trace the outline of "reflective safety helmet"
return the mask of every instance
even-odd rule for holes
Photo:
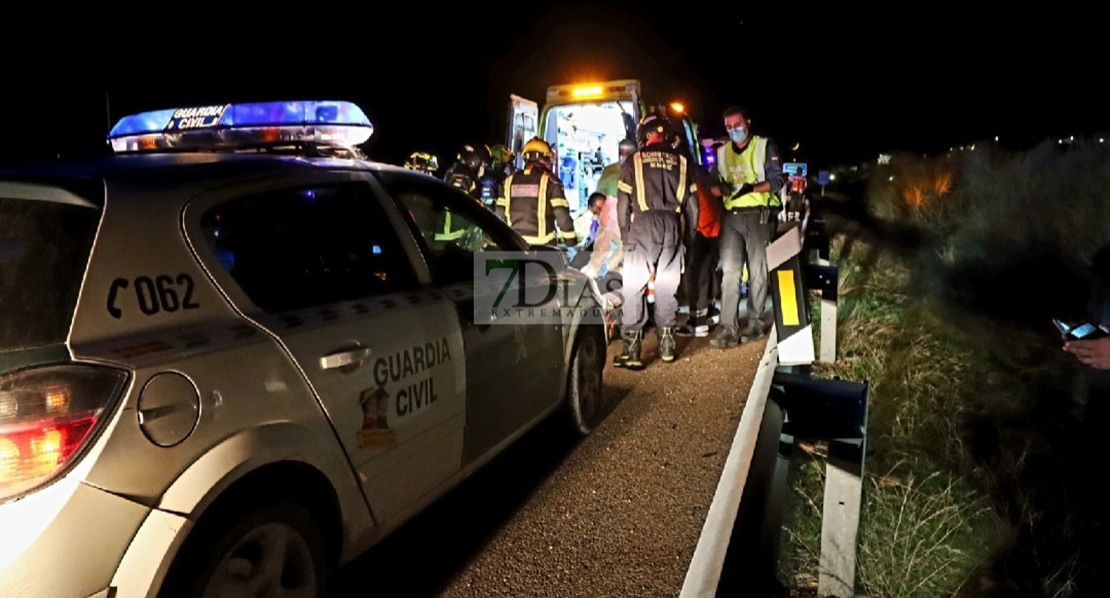
[[[465,165],[476,173],[480,172],[481,167],[489,167],[491,159],[489,148],[481,144],[469,144],[464,146],[463,150],[457,155],[457,162]]]
[[[549,144],[538,137],[533,137],[523,146],[521,154],[524,160],[531,162],[540,162],[551,168],[554,156],[551,148]]]
[[[641,120],[637,128],[637,142],[641,147],[646,145],[648,136],[652,134],[658,134],[668,141],[672,140],[674,136],[671,124],[664,116],[653,113],[646,116]]]
[[[429,153],[423,152],[413,152],[403,166],[407,169],[421,171],[430,174],[435,174],[439,167],[437,157]]]
[[[495,168],[502,167],[507,164],[512,163],[515,158],[514,152],[508,147],[502,144],[497,144],[490,149],[492,163]]]

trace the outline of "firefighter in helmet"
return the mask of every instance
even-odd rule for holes
[[[674,362],[676,347],[674,329],[678,306],[676,295],[681,276],[684,254],[684,241],[697,226],[699,207],[692,167],[685,155],[673,146],[674,128],[663,115],[650,114],[641,120],[636,134],[640,148],[624,161],[618,186],[618,220],[625,249],[623,271],[623,297],[621,331],[623,349],[615,365],[637,369],[642,367],[641,350],[643,331],[648,319],[647,296],[649,282],[654,281],[655,319],[658,328],[660,357],[665,362]]]
[[[502,180],[515,170],[515,166],[516,155],[509,147],[503,144],[499,144],[490,148],[493,174]]]
[[[469,144],[464,146],[457,156],[455,163],[450,167],[444,176],[444,180],[475,198],[480,199],[479,181],[488,168],[490,161],[490,151],[485,145],[477,144]]]
[[[478,182],[489,164],[489,151],[485,145],[475,144],[469,144],[464,146],[457,156],[455,163],[450,167],[444,176],[444,180],[477,200],[481,200]],[[450,212],[445,210],[443,226],[441,230],[435,234],[435,241],[457,241],[463,237],[468,230],[464,228],[457,228],[453,226]]]
[[[431,175],[436,176],[438,169],[438,161],[435,155],[424,152],[413,152],[403,166],[407,169],[423,172]]]
[[[521,155],[526,163],[522,169],[506,177],[501,194],[496,203],[497,213],[532,245],[556,246],[560,238],[567,248],[573,248],[577,243],[577,237],[562,183],[553,172],[554,155],[550,145],[538,137],[534,137],[523,146]]]

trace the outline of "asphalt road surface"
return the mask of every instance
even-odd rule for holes
[[[708,347],[708,339],[679,339],[679,359],[669,364],[659,361],[654,332],[648,332],[645,346],[646,369],[636,372],[607,367],[604,374],[605,393],[614,406],[604,423],[583,440],[567,435],[562,418],[552,417],[483,469],[366,554],[337,572],[334,597],[429,597],[472,598],[502,597],[620,597],[678,597],[739,421],[740,415],[765,345],[764,339],[724,351]],[[610,344],[610,360],[620,350],[619,340]]]

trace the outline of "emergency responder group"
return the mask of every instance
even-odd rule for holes
[[[717,265],[721,266],[719,327],[709,345],[725,349],[763,337],[768,327],[765,315],[768,279],[766,248],[772,239],[781,206],[780,194],[785,180],[777,147],[769,138],[751,134],[749,113],[734,105],[722,113],[729,140],[716,148],[712,169],[706,170],[694,159],[682,132],[662,113],[647,114],[638,124],[635,141],[626,138],[619,145],[619,160],[605,168],[588,203],[594,220],[587,239],[579,239],[562,183],[554,170],[554,153],[550,145],[537,136],[521,147],[522,168],[515,170],[516,155],[506,146],[466,145],[442,178],[484,203],[532,245],[564,246],[572,261],[578,248],[592,244],[592,254],[581,270],[592,277],[622,278],[616,305],[622,347],[614,365],[638,370],[644,366],[642,351],[644,333],[653,318],[662,362],[673,362],[676,357],[676,335],[705,337],[718,319],[713,299],[717,291]],[[435,174],[435,158],[415,152],[406,167]],[[681,285],[689,315],[683,328],[676,327]],[[739,321],[744,270],[749,277],[745,320]],[[442,234],[450,235],[449,222]]]

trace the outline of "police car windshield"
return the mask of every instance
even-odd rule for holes
[[[8,184],[0,180],[0,307],[0,353],[65,342],[76,304],[81,282],[100,216],[100,209],[87,202],[67,199],[66,193],[35,186]]]

